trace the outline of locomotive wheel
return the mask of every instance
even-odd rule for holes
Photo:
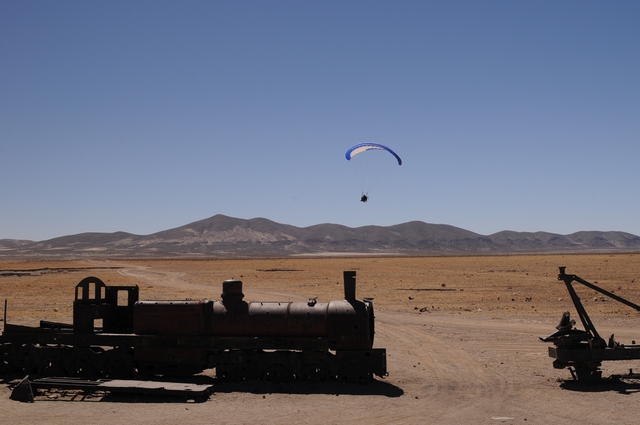
[[[14,345],[14,352],[13,356],[14,360],[14,366],[22,371],[26,373],[37,370],[36,358],[36,354],[37,348],[32,344],[24,344],[20,345]]]
[[[88,379],[96,379],[100,374],[100,369],[97,359],[99,354],[95,353],[89,349],[84,350],[72,353],[69,358],[66,359],[65,364],[67,371],[70,375]]]
[[[69,372],[74,376],[89,379],[95,379],[99,376],[98,371],[95,366],[90,363],[87,359],[77,359],[73,364],[72,362]]]
[[[338,380],[342,382],[356,384],[356,383],[365,384],[371,381],[372,377],[372,373],[368,372],[354,360],[347,362],[343,364],[338,373]]]
[[[18,373],[19,369],[12,364],[12,352],[13,348],[12,344],[0,344],[0,377],[8,377]]]
[[[43,377],[59,376],[64,369],[62,363],[57,356],[52,355],[48,355],[43,358],[39,362],[37,366],[37,375]]]
[[[319,360],[304,365],[301,370],[300,375],[300,380],[311,383],[316,383],[326,381],[328,377],[328,368],[327,363]]]
[[[106,378],[119,379],[128,379],[134,377],[135,371],[131,357],[127,353],[126,351],[117,349],[109,351],[105,354],[105,365],[103,370],[103,374]]]
[[[11,376],[17,372],[17,370],[9,364],[9,361],[2,359],[0,359],[0,377],[7,377]]]
[[[61,357],[63,350],[59,347],[43,345],[35,348],[33,361],[34,365],[31,370],[34,375],[43,377],[50,376],[60,376],[64,371],[64,366]]]
[[[78,359],[73,363],[71,365],[69,372],[74,376],[89,379],[96,379],[99,374],[97,368],[86,359],[82,358],[83,359]]]
[[[240,380],[241,378],[237,366],[233,364],[218,364],[216,367],[216,378],[227,382]]]
[[[278,383],[286,383],[290,382],[293,378],[293,373],[285,366],[281,364],[273,364],[267,368],[264,374],[264,379],[271,382]]]

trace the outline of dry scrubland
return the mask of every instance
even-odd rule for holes
[[[387,347],[390,376],[365,388],[333,384],[307,387],[297,384],[244,383],[217,387],[208,403],[190,404],[157,400],[82,402],[47,401],[45,396],[32,405],[8,401],[9,386],[5,384],[0,391],[0,409],[11,423],[30,423],[35,412],[48,423],[61,423],[74,415],[88,423],[137,422],[171,423],[187,420],[196,423],[280,423],[342,423],[365,418],[374,423],[634,423],[640,407],[639,388],[633,384],[588,390],[562,381],[570,376],[567,370],[553,370],[546,346],[536,338],[552,333],[563,311],[575,312],[563,283],[557,280],[558,266],[567,266],[567,273],[578,275],[632,301],[640,304],[640,254],[606,254],[598,255],[541,255],[448,257],[305,258],[217,260],[154,260],[0,261],[0,299],[8,299],[8,322],[35,325],[41,319],[70,322],[74,287],[84,276],[97,276],[109,284],[139,284],[141,299],[219,299],[223,279],[235,278],[244,281],[245,300],[264,301],[306,300],[309,296],[324,300],[342,298],[342,271],[357,270],[358,298],[373,297],[377,315],[376,347]],[[603,336],[615,332],[618,340],[640,339],[640,314],[585,288],[577,287],[590,315]],[[605,365],[605,374],[638,365],[615,363]]]
[[[613,292],[640,303],[640,258],[640,254],[608,255],[554,255],[382,258],[336,258],[205,260],[42,261],[0,261],[0,298],[9,300],[10,319],[23,323],[36,323],[41,319],[64,321],[70,320],[74,286],[85,276],[96,276],[111,285],[138,284],[141,288],[141,299],[219,299],[223,280],[233,278],[242,280],[249,300],[265,300],[251,297],[252,292],[274,294],[270,300],[284,300],[296,295],[324,300],[340,298],[342,294],[342,271],[357,270],[358,297],[373,297],[377,308],[418,314],[426,307],[432,313],[452,313],[477,316],[502,317],[532,317],[559,316],[563,311],[573,308],[562,282],[557,281],[558,266],[567,266],[567,273],[576,274]],[[619,316],[636,313],[615,302],[603,302],[600,295],[585,289],[581,293],[591,315]]]

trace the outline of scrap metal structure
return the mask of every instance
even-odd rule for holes
[[[622,344],[614,340],[614,335],[611,335],[607,341],[600,336],[573,286],[573,282],[577,282],[606,296],[640,312],[640,306],[581,278],[576,275],[565,273],[566,267],[559,267],[558,280],[563,281],[566,286],[584,329],[580,330],[575,328],[576,321],[571,319],[568,311],[564,313],[555,333],[545,338],[539,338],[544,342],[552,342],[555,346],[549,347],[549,356],[554,358],[553,366],[558,369],[569,368],[574,379],[587,383],[592,383],[602,380],[602,372],[600,368],[603,361],[635,360],[640,358],[640,346],[632,340],[632,344]],[[640,376],[630,371],[628,375],[616,375],[617,378],[639,378]]]
[[[13,390],[10,399],[23,402],[34,402],[39,391],[56,390],[66,392],[82,392],[82,400],[88,395],[98,393],[116,393],[132,395],[167,396],[181,397],[185,400],[200,400],[205,401],[213,390],[213,385],[186,383],[128,380],[116,380],[108,379],[88,380],[80,378],[63,378],[45,377],[31,380],[26,376]]]
[[[373,347],[374,331],[374,315],[372,299],[357,300],[355,271],[344,271],[344,299],[320,302],[313,297],[306,302],[247,302],[243,300],[242,282],[238,280],[223,281],[221,301],[203,300],[139,301],[138,286],[108,286],[95,276],[86,278],[76,285],[72,324],[41,321],[39,328],[5,323],[3,333],[0,337],[0,375],[19,374],[38,377],[55,376],[124,379],[148,375],[192,375],[207,369],[215,369],[216,377],[227,380],[262,379],[280,382],[296,379],[315,382],[334,379],[351,382],[368,382],[374,376],[386,376],[386,349]]]

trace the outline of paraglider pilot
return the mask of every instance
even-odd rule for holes
[[[365,194],[364,193],[361,197],[360,201],[363,202],[367,202],[368,200],[368,196]]]

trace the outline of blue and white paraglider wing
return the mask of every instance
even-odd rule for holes
[[[348,150],[345,155],[347,160],[351,160],[355,156],[361,153],[365,152],[369,150],[383,150],[388,152],[396,158],[398,165],[402,165],[402,159],[391,149],[383,145],[375,143],[361,143],[352,147]]]

